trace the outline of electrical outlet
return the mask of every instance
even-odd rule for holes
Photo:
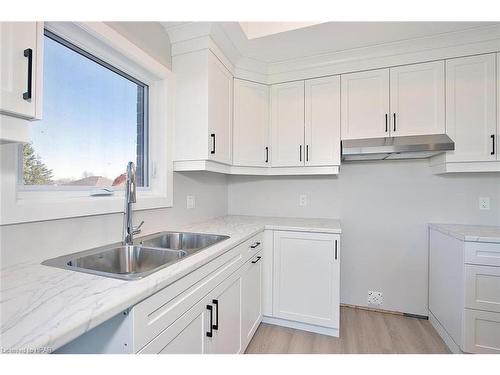
[[[303,206],[303,207],[307,206],[307,195],[303,194],[299,195],[299,206]]]
[[[379,306],[382,305],[383,301],[383,294],[382,292],[374,291],[368,291],[368,297],[367,301],[369,305],[375,306]]]
[[[187,209],[194,209],[195,207],[195,196],[189,195],[186,198],[186,203]]]
[[[479,200],[479,209],[482,210],[490,210],[490,197],[480,197]]]

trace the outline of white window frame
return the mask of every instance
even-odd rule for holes
[[[139,210],[172,207],[173,201],[173,170],[172,155],[173,123],[174,119],[173,112],[175,86],[173,73],[145,52],[108,26],[101,22],[48,22],[43,26],[48,30],[111,65],[148,85],[148,116],[149,186],[138,190],[137,202],[134,206],[134,210]],[[124,190],[116,190],[113,196],[97,197],[89,196],[89,188],[56,190],[47,188],[33,189],[19,188],[19,154],[16,150],[17,145],[2,145],[0,149],[2,158],[0,216],[0,225],[8,224],[124,212]],[[36,127],[36,121],[30,125]]]

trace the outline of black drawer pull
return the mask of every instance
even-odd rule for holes
[[[335,260],[339,259],[338,258],[338,249],[337,240],[335,240]]]
[[[212,149],[210,153],[213,154],[215,154],[216,150],[216,136],[213,132],[210,136],[212,139]]]
[[[258,262],[261,258],[261,256],[259,256],[255,259],[257,260],[255,260],[250,263],[254,264]]]
[[[262,242],[256,242],[249,247],[253,249],[254,249],[258,247],[261,243]]]
[[[299,161],[302,162],[302,145],[300,145],[299,148]]]
[[[495,150],[495,135],[493,134],[491,135],[492,143],[492,148],[491,155],[494,155],[496,151]]]
[[[386,112],[385,117],[385,132],[388,132],[388,115]]]
[[[206,334],[207,337],[212,337],[213,335],[213,306],[211,305],[206,305],[206,307],[210,312],[210,329]]]
[[[218,330],[218,310],[219,312],[218,300],[214,299],[213,298],[212,302],[215,306],[216,307],[215,320],[215,324],[212,325],[212,327],[214,330]]]
[[[394,113],[393,116],[393,131],[396,131],[396,113]]]
[[[269,161],[269,147],[265,147],[265,152],[266,156],[265,163],[268,163]]]
[[[24,50],[24,56],[28,58],[28,64],[27,85],[27,91],[23,93],[23,99],[26,100],[30,100],[32,97],[32,68],[33,52],[31,48],[29,48]]]

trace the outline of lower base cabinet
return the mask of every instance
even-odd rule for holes
[[[259,325],[262,320],[263,286],[263,252],[260,252],[256,257],[245,265],[242,273],[241,282],[241,342],[243,348],[247,347]]]
[[[273,281],[273,313],[271,322],[339,337],[340,297],[340,236],[337,234],[283,231],[274,231]]]

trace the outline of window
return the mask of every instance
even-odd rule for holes
[[[42,186],[46,188],[64,190],[106,187],[122,188],[124,183],[123,174],[129,161],[136,163],[138,186],[148,187],[148,86],[140,81],[119,70],[52,33],[46,30],[44,37],[43,106],[43,119],[32,126],[32,143],[22,146],[22,162],[19,184],[25,189]]]

